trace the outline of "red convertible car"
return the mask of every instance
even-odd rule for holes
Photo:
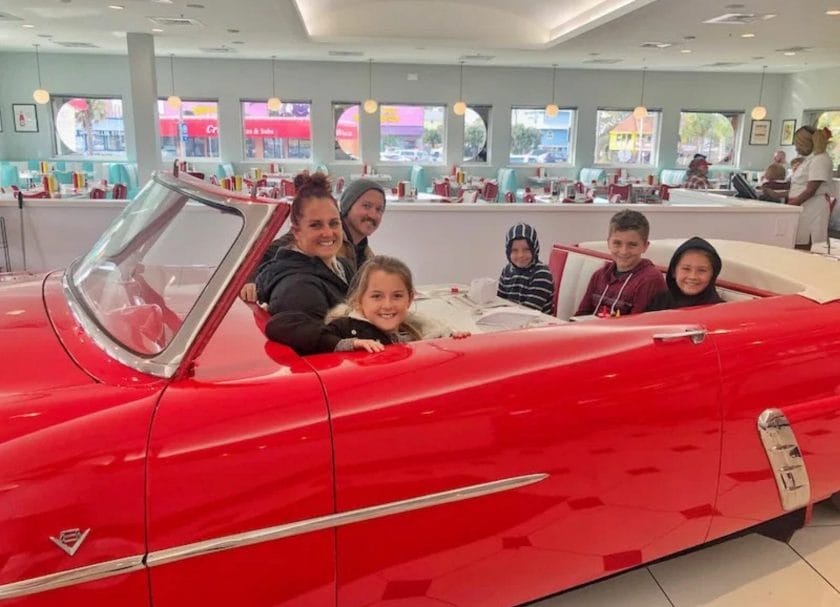
[[[744,243],[716,243],[724,261],[722,305],[390,346],[383,353],[332,353],[303,358],[262,335],[267,313],[236,298],[241,286],[290,210],[284,202],[240,198],[191,179],[158,174],[86,255],[63,272],[0,282],[2,389],[0,393],[0,597],[6,605],[157,607],[224,606],[517,605],[793,513],[804,523],[812,503],[840,491],[840,265],[832,259]],[[602,263],[600,252],[578,247],[555,247],[551,261],[558,279],[558,309],[569,304],[584,268]],[[665,265],[674,243],[654,243],[650,255]]]

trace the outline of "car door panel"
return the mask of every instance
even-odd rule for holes
[[[719,426],[717,353],[711,340],[662,342],[652,339],[657,330],[682,331],[684,326],[630,328],[589,324],[393,346],[381,354],[351,355],[335,367],[335,355],[309,358],[322,377],[330,405],[335,441],[337,510],[342,512],[543,472],[547,479],[515,489],[345,526],[337,529],[339,601],[342,606],[378,604],[394,598],[433,599],[459,604],[504,605],[516,604],[702,542],[708,528],[717,482]]]
[[[257,532],[334,513],[331,443],[323,390],[318,379],[306,362],[283,346],[266,342],[244,303],[235,303],[196,363],[192,376],[172,383],[163,396],[152,427],[149,466],[149,562],[154,607],[197,605],[334,605],[334,534],[328,529],[263,541],[238,538],[220,550],[192,550],[195,543]]]

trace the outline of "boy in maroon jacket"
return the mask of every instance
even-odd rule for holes
[[[667,288],[661,272],[657,270],[651,261],[642,257],[649,247],[649,224],[644,215],[636,211],[624,210],[611,217],[609,227],[608,246],[612,261],[594,273],[590,280],[588,287],[575,315],[617,316],[643,312],[655,295]]]

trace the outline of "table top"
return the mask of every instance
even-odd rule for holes
[[[467,331],[474,334],[486,333],[523,328],[549,326],[564,324],[560,319],[497,297],[485,304],[473,302],[468,296],[469,286],[453,283],[449,284],[421,285],[418,289],[415,304],[418,312],[436,321],[446,323],[453,331]]]

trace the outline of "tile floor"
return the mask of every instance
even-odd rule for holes
[[[827,502],[815,506],[811,524],[797,532],[788,544],[753,534],[730,540],[574,590],[531,604],[533,607],[840,607],[840,513]]]

